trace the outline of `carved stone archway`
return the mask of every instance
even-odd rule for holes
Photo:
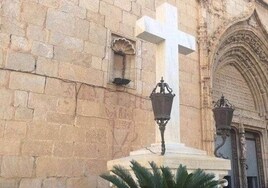
[[[218,42],[213,40],[213,48],[210,48],[210,60],[207,65],[207,75],[208,73],[206,84],[207,89],[202,91],[208,92],[202,95],[208,97],[207,101],[212,101],[217,99],[212,96],[213,90],[213,83],[215,83],[215,79],[218,72],[226,67],[231,67],[237,71],[242,77],[251,93],[254,109],[248,110],[246,105],[245,107],[238,106],[235,112],[233,122],[237,124],[243,123],[247,129],[253,129],[259,132],[265,132],[268,119],[268,33],[264,28],[255,10],[252,15],[243,21],[239,21],[226,29],[222,35],[220,36]],[[212,118],[212,114],[208,107],[206,108],[202,108],[203,113],[209,114]],[[267,152],[267,140],[260,140],[266,147],[265,151],[263,151],[263,157]],[[212,123],[206,125],[211,125],[210,130],[214,127]],[[209,102],[208,104],[213,105]]]
[[[207,16],[202,14],[205,10],[205,12],[211,13],[209,1],[200,1],[200,18],[199,23],[200,21],[198,32],[199,54],[200,63],[201,93],[201,100],[202,134],[202,146],[209,154],[213,154],[214,146],[214,136],[215,130],[213,122],[212,109],[212,95],[211,97],[212,89],[212,74],[213,70],[212,66],[214,62],[215,55],[217,54],[221,41],[220,39],[226,34],[228,29],[237,24],[241,23],[250,18],[254,11],[255,7],[253,3],[248,3],[247,7],[244,12],[236,16],[229,19],[222,19],[222,22],[217,29],[216,29],[211,34],[209,31],[208,20]]]
[[[234,31],[228,35],[223,40],[214,59],[214,63],[212,67],[212,78],[214,78],[213,74],[221,67],[225,66],[228,64],[234,66],[242,75],[248,84],[255,102],[256,109],[261,117],[265,116],[267,119],[268,107],[268,102],[267,96],[268,90],[267,86],[268,81],[267,70],[268,61],[267,56],[267,47],[264,40],[257,36],[257,34],[250,30],[234,30]]]
[[[201,73],[202,109],[202,124],[204,149],[211,153],[213,152],[214,138],[214,128],[211,109],[213,105],[212,102],[212,86],[214,74],[217,69],[227,65],[231,65],[235,67],[245,79],[249,87],[252,94],[258,115],[256,119],[260,127],[265,128],[268,116],[268,40],[268,35],[259,19],[256,11],[252,10],[251,15],[243,15],[245,20],[242,20],[242,16],[237,17],[236,23],[233,18],[230,22],[234,25],[224,24],[209,37],[203,39],[201,35],[207,35],[205,32],[205,26],[199,29],[201,38],[199,38],[200,48]],[[234,118],[234,122],[240,122],[237,113]],[[243,121],[248,121],[251,117],[245,117]],[[251,122],[244,122],[247,123],[251,124]]]
[[[255,10],[251,17],[244,21],[239,22],[228,28],[225,32],[220,38],[219,43],[217,44],[214,52],[211,56],[211,60],[208,65],[211,71],[211,87],[212,87],[213,80],[215,72],[226,65],[231,65],[237,69],[243,77],[248,85],[254,99],[255,107],[260,119],[264,121],[268,119],[268,34],[263,27]]]

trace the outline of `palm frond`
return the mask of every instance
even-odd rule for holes
[[[115,165],[111,171],[116,175],[122,179],[129,187],[134,188],[138,188],[137,184],[136,183],[132,177],[129,171],[123,167],[119,165]]]
[[[215,177],[215,175],[210,173],[206,173],[202,170],[201,169],[197,169],[194,173],[194,177],[196,172],[197,175],[195,176],[198,176],[197,181],[199,181],[200,188],[213,188],[217,186],[218,184],[219,186],[219,181],[214,179]]]
[[[107,174],[103,174],[99,176],[106,180],[110,182],[116,186],[118,188],[130,188],[122,179],[117,177],[118,176]]]
[[[169,167],[162,167],[164,166],[160,167],[161,171],[162,171],[163,181],[163,188],[175,188],[174,176],[171,171]]]
[[[176,184],[176,188],[184,188],[189,182],[187,181],[190,181],[191,177],[191,175],[190,177],[187,171],[186,166],[184,166],[180,165],[177,170],[176,174],[176,178],[175,180]]]
[[[203,170],[199,169],[198,169],[192,173],[191,174],[191,180],[189,182],[188,187],[190,188],[194,187],[195,188],[212,188],[219,184],[220,183],[216,180],[214,180],[215,176],[212,174],[205,173]]]
[[[132,164],[131,168],[133,171],[136,177],[140,187],[143,188],[153,188],[153,175],[149,170],[142,166],[136,161],[132,160],[131,163]]]
[[[200,179],[202,182],[202,175],[200,171],[193,171],[195,172],[191,173],[191,177],[190,180],[187,185],[189,188],[200,188],[201,184],[200,183]]]
[[[154,188],[163,188],[163,178],[160,170],[156,164],[152,161],[153,162],[149,162],[150,165],[152,169],[153,173],[153,177],[152,177],[154,181],[153,180],[154,186]]]
[[[192,173],[188,174],[186,166],[180,165],[176,172],[175,178],[170,168],[161,166],[160,168],[153,162],[149,162],[152,172],[148,169],[142,166],[136,161],[132,160],[130,166],[134,173],[136,177],[137,181],[133,179],[129,171],[123,167],[118,165],[114,166],[111,172],[114,174],[105,174],[99,175],[104,179],[110,182],[118,188],[216,188],[220,183],[219,181],[214,179],[216,175],[208,173],[207,174],[204,170],[198,169]]]

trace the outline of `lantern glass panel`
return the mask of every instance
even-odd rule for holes
[[[175,96],[170,93],[155,93],[151,95],[151,98],[152,104],[155,120],[169,120],[170,118],[170,113],[171,113],[173,98]]]
[[[219,129],[231,129],[231,124],[233,116],[233,112],[234,110],[233,108],[223,107],[217,107],[213,109],[215,122],[216,122],[216,128]]]

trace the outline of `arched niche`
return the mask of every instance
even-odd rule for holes
[[[123,86],[134,87],[135,77],[135,43],[132,41],[128,39],[114,35],[111,44],[111,64],[110,69],[109,82],[119,86]]]

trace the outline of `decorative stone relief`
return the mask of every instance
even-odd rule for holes
[[[226,40],[222,43],[220,48],[218,49],[220,50],[226,46],[229,45],[235,44],[235,45],[239,44],[243,44],[242,43],[246,45],[254,51],[261,61],[267,61],[268,59],[268,55],[263,47],[264,45],[260,40],[253,32],[247,31],[240,31],[240,32],[236,34],[234,33]]]
[[[119,39],[114,39],[114,41],[112,43],[112,48],[115,53],[126,55],[134,55],[135,53],[134,45],[128,40],[124,38],[117,38]]]
[[[198,40],[197,42],[202,45],[206,44],[208,38],[207,31],[207,24],[203,23],[203,24],[199,26],[198,31]]]
[[[215,44],[220,40],[218,40],[223,33],[231,26],[240,21],[241,21],[245,20],[253,15],[255,9],[255,5],[252,3],[248,3],[247,7],[245,11],[239,15],[234,17],[233,18],[224,20],[220,25],[212,34],[209,38],[208,45],[208,50],[211,51],[212,51],[213,48],[215,48]]]
[[[248,21],[248,24],[253,27],[256,28],[258,27],[258,25],[257,21],[255,17],[250,17]]]
[[[214,0],[210,0],[210,4],[211,4],[209,11],[214,14],[219,16],[223,16],[225,14],[226,10],[226,0],[216,1]]]
[[[257,2],[258,2],[266,8],[268,9],[268,0],[257,0]],[[254,0],[250,0],[252,1]]]
[[[207,8],[208,12],[219,17],[223,17],[225,15],[226,11],[226,0],[217,1],[213,0],[200,0],[201,4],[202,2],[206,8]]]

